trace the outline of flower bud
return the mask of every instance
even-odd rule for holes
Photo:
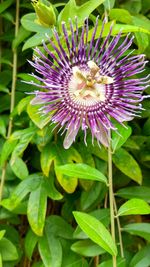
[[[46,0],[32,0],[32,3],[36,13],[38,19],[38,23],[44,26],[48,27],[54,25],[56,22],[56,16],[53,8],[51,4]]]

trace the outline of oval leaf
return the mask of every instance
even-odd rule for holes
[[[146,186],[133,186],[131,187],[123,188],[117,191],[116,195],[126,199],[137,198],[143,199],[144,200],[148,202],[150,202],[150,188]]]
[[[81,212],[73,212],[75,218],[78,224],[81,228],[87,235],[91,240],[100,246],[112,255],[117,255],[117,249],[115,244],[109,232],[102,223],[92,216],[88,214]]]
[[[74,164],[68,164],[60,166],[57,167],[58,171],[64,174],[72,177],[72,176],[77,178],[89,180],[99,181],[104,183],[107,184],[107,180],[103,173],[102,173],[96,169],[87,165],[88,164],[80,163]]]
[[[138,214],[150,214],[150,208],[148,204],[143,200],[142,199],[138,199],[134,198],[134,199],[129,200],[120,207],[118,211],[118,215],[117,216],[129,215]]]
[[[150,241],[150,224],[148,223],[134,223],[126,225],[125,225],[123,229],[125,231],[131,234],[139,236],[149,241]]]
[[[122,171],[122,172],[133,180],[140,184],[141,184],[142,180],[142,177],[141,170],[138,164],[131,154],[128,153],[125,149],[121,148],[117,150],[113,156],[113,162],[120,171]]]
[[[42,183],[41,184],[36,190],[32,191],[29,198],[28,205],[27,214],[30,225],[34,233],[35,233],[40,236],[42,236],[43,232],[44,225],[45,221],[46,210],[47,204],[47,198],[46,191]]]

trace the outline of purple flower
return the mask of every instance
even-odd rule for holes
[[[116,36],[111,39],[112,26],[107,37],[103,41],[102,36],[105,24],[104,20],[101,31],[97,40],[95,40],[98,26],[98,17],[94,29],[90,42],[88,42],[88,38],[89,28],[88,19],[86,19],[82,28],[78,28],[76,18],[76,28],[74,29],[71,19],[69,31],[68,32],[64,23],[62,23],[63,36],[59,37],[57,32],[54,28],[54,42],[48,37],[49,44],[53,47],[52,53],[47,45],[43,42],[43,47],[47,55],[46,57],[38,48],[34,49],[39,56],[34,58],[34,62],[29,62],[35,69],[39,76],[33,74],[31,75],[43,84],[41,85],[31,82],[42,89],[42,91],[34,91],[35,97],[31,102],[33,104],[41,104],[40,112],[46,114],[51,114],[51,121],[60,127],[66,134],[64,141],[64,147],[68,149],[75,140],[80,128],[84,131],[85,141],[86,144],[86,137],[87,129],[91,129],[92,140],[97,139],[98,143],[108,146],[108,133],[109,129],[116,130],[111,121],[111,117],[121,124],[125,121],[130,121],[141,112],[142,108],[140,103],[143,99],[142,93],[144,89],[148,87],[149,80],[149,76],[142,78],[133,77],[134,75],[143,72],[146,62],[143,55],[137,55],[131,56],[131,52],[124,54],[132,44],[133,37],[128,34],[123,42],[119,43],[121,36],[121,32]]]

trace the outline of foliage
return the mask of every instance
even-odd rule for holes
[[[41,117],[38,113],[38,106],[32,106],[30,102],[33,96],[26,94],[36,90],[35,86],[21,81],[30,82],[32,69],[26,60],[36,56],[36,52],[31,48],[39,47],[42,51],[42,41],[47,39],[46,34],[52,37],[52,29],[54,25],[61,35],[61,21],[68,23],[68,19],[77,16],[81,26],[85,17],[89,16],[91,26],[88,38],[91,39],[93,25],[98,14],[102,18],[106,10],[109,21],[104,29],[103,37],[108,34],[110,22],[114,21],[114,27],[112,35],[116,35],[121,29],[124,36],[129,32],[135,35],[133,46],[134,54],[145,53],[147,58],[150,59],[150,9],[149,0],[96,0],[72,0],[54,1],[43,0],[41,6],[36,7],[36,1],[31,1],[20,0],[20,5],[18,0],[5,0],[0,3],[0,105],[0,145],[1,151],[0,162],[1,184],[5,175],[3,193],[0,189],[1,204],[0,209],[0,266],[6,267],[21,266],[44,267],[90,267],[95,266],[99,267],[112,266],[111,255],[117,255],[117,266],[144,267],[150,266],[150,222],[149,218],[150,186],[149,176],[150,160],[150,103],[148,99],[144,99],[142,117],[134,120],[125,128],[117,125],[120,136],[115,131],[112,136],[113,162],[113,171],[114,187],[118,211],[115,218],[120,218],[124,248],[125,258],[121,260],[119,245],[115,245],[109,232],[110,221],[107,197],[108,193],[107,170],[107,150],[103,147],[99,148],[97,144],[92,145],[90,136],[87,137],[87,146],[84,145],[82,133],[78,137],[76,143],[69,150],[64,150],[62,143],[62,136],[57,133],[49,122],[50,116]],[[14,70],[17,62],[17,68],[15,90],[15,108],[12,103],[13,92],[11,92],[15,82]],[[15,15],[18,10],[20,15],[18,33],[15,35]],[[150,65],[147,64],[144,75],[150,73]],[[146,88],[146,94],[150,94],[150,88]],[[101,28],[101,22],[98,27]]]

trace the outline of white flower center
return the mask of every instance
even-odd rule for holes
[[[69,85],[69,94],[71,98],[75,103],[86,106],[90,106],[94,105],[99,102],[102,102],[106,100],[106,85],[109,84],[113,83],[113,78],[112,78],[108,76],[103,76],[100,74],[100,70],[98,66],[92,61],[88,61],[87,66],[88,64],[88,70],[84,71],[80,70],[77,66],[73,67],[73,74],[70,80]]]

